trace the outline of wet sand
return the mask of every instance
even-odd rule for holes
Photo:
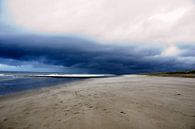
[[[0,97],[0,129],[195,129],[195,79],[191,78],[163,77],[159,77],[139,75],[128,75],[130,76],[125,76],[105,78],[98,78],[85,80],[55,87],[42,89],[13,95]]]

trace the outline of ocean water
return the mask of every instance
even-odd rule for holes
[[[58,74],[56,73],[41,73],[23,72],[0,72],[0,95],[4,95],[11,94],[18,92],[24,91],[27,90],[36,89],[44,87],[55,86],[59,84],[63,84],[68,83],[75,81],[81,80],[81,78],[61,78],[45,77],[36,77],[34,76],[41,75],[45,75],[54,74]]]

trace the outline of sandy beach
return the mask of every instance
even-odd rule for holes
[[[167,77],[160,77],[140,75],[128,75],[124,76],[101,78],[88,79],[54,87],[47,88],[15,94],[14,95],[4,96],[0,97],[0,129],[195,129],[195,79],[191,78]]]

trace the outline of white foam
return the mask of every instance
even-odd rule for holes
[[[59,77],[64,78],[62,77],[67,78],[92,78],[95,77],[93,78],[100,77],[110,77],[115,75],[109,74],[46,74],[48,75],[42,74],[44,75],[31,75],[34,77]]]
[[[12,77],[13,75],[4,74],[0,74],[0,77]]]

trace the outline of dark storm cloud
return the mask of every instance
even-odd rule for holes
[[[192,67],[184,64],[178,64],[178,60],[171,58],[166,58],[160,57],[161,50],[157,48],[149,48],[139,47],[135,45],[127,46],[107,45],[103,45],[90,40],[86,40],[78,38],[70,37],[58,37],[36,36],[10,36],[6,37],[0,38],[0,61],[5,64],[12,65],[21,65],[25,62],[38,62],[43,64],[61,66],[72,69],[82,69],[88,72],[93,73],[113,73],[117,74],[132,73],[138,73],[160,71],[173,71],[179,69],[188,69]],[[10,59],[15,61],[7,61]]]

